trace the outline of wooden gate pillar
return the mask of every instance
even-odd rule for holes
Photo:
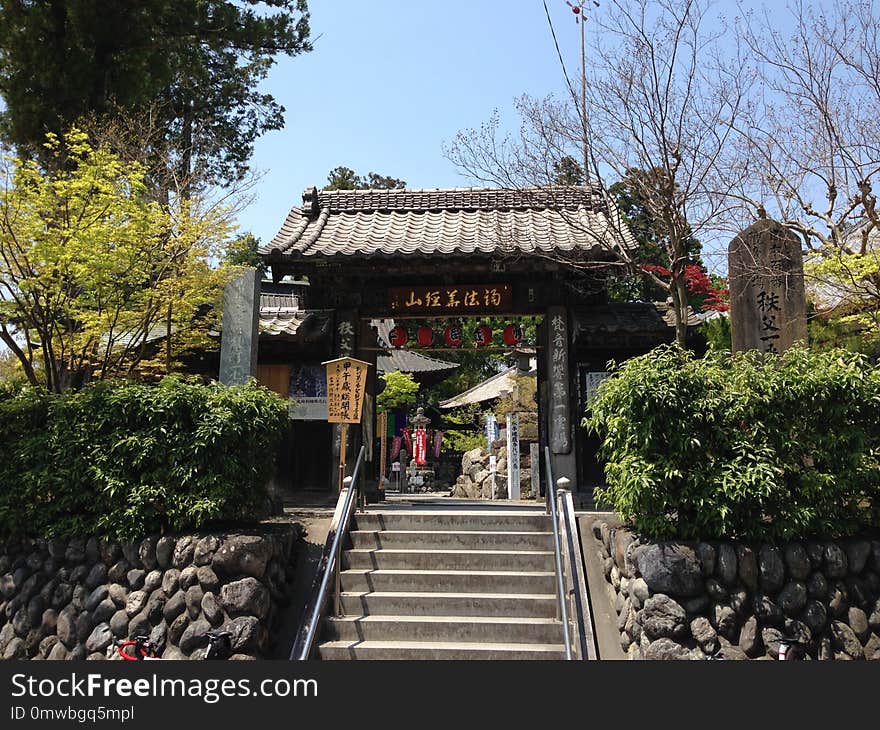
[[[544,343],[545,375],[547,384],[546,409],[548,444],[550,448],[552,469],[554,480],[564,477],[570,478],[572,491],[577,491],[577,472],[573,417],[577,417],[575,405],[576,390],[572,374],[570,339],[570,325],[568,309],[563,306],[550,306],[544,322]]]

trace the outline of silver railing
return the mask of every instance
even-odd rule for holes
[[[344,538],[348,533],[350,522],[355,508],[360,501],[358,480],[364,457],[364,447],[361,447],[352,475],[344,479],[325,544],[312,585],[311,597],[305,609],[290,655],[290,660],[306,660],[310,658],[323,614],[328,600],[332,582],[334,616],[343,616],[343,608],[340,595],[341,556]]]
[[[569,478],[562,477],[554,481],[552,471],[549,448],[545,446],[545,467],[547,478],[546,508],[553,525],[557,586],[557,617],[562,622],[566,659],[587,660],[597,659],[595,636],[590,607],[587,582],[580,549],[580,542]],[[572,628],[575,637],[572,642]]]

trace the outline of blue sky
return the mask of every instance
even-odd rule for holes
[[[240,226],[266,242],[274,236],[292,204],[300,202],[304,187],[325,185],[328,171],[342,164],[365,176],[370,171],[401,178],[414,188],[470,185],[443,156],[442,145],[463,128],[478,126],[498,107],[505,121],[516,124],[511,102],[524,91],[536,97],[563,90],[563,80],[541,0],[509,0],[505,2],[482,0],[445,0],[433,3],[422,0],[311,0],[310,5],[314,51],[291,59],[280,58],[263,87],[286,108],[284,130],[268,133],[258,140],[252,165],[264,174],[254,191],[255,200],[239,217]],[[570,69],[578,68],[579,32],[573,13],[563,0],[546,0]]]

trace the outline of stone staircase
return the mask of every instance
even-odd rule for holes
[[[564,659],[562,624],[557,620],[551,519],[542,512],[492,509],[458,509],[372,510],[355,516],[351,534],[352,548],[345,552],[341,576],[343,617],[327,617],[324,622],[319,657],[325,660],[357,659],[460,660],[485,659]]]

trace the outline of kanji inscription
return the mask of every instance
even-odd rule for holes
[[[368,363],[348,357],[322,363],[326,366],[327,380],[327,421],[331,423],[360,423],[363,407]]]
[[[569,382],[569,351],[567,313],[563,308],[554,307],[548,312],[549,330],[548,356],[550,412],[549,416],[551,450],[556,454],[567,454],[571,451]]]
[[[728,255],[730,279],[732,351],[757,350],[769,354],[780,354],[797,342],[807,338],[803,262],[800,239],[777,221],[760,220],[735,237],[729,247]]]
[[[428,287],[421,286],[393,288],[389,290],[389,306],[392,311],[420,313],[428,312],[451,313],[497,311],[497,312],[510,311],[513,299],[512,288],[510,284],[488,284],[468,285],[463,285]]]

